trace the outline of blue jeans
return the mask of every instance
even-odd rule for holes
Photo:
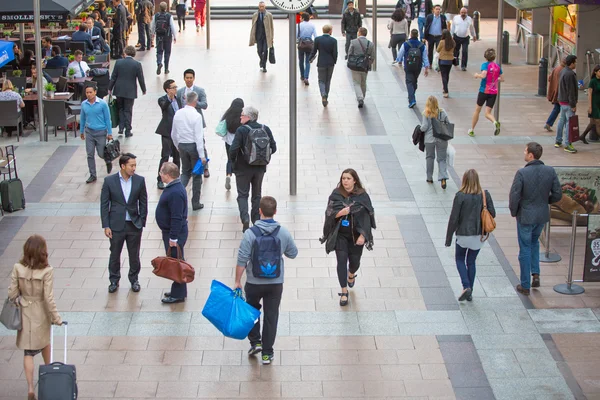
[[[553,108],[547,120],[546,124],[552,127],[554,124],[559,115],[560,111],[560,104],[558,103],[554,103],[553,106]]]
[[[424,17],[418,17],[418,24],[419,36],[421,41],[424,40],[424,29],[426,22],[426,18]],[[431,60],[430,61],[431,63]]]
[[[405,75],[405,81],[408,93],[408,98],[409,104],[417,102],[416,101],[416,99],[415,94],[418,86],[417,81],[418,83],[418,78],[420,74],[420,70],[419,73],[414,73],[406,72]]]
[[[531,285],[531,274],[540,274],[539,255],[539,238],[543,229],[545,224],[522,224],[517,221],[517,225],[519,249],[519,257],[521,286],[525,289],[530,289]]]
[[[568,136],[569,128],[568,122],[570,117],[574,115],[574,113],[569,105],[560,105],[560,117],[556,133],[556,143],[563,143],[563,135],[565,138],[564,142],[566,147],[570,145]]]
[[[300,70],[300,74],[301,78],[308,79],[309,77],[310,68],[310,64],[309,60],[310,52],[306,52],[301,50],[298,50],[298,57]]]
[[[478,254],[480,250],[474,250],[462,247],[456,244],[455,257],[457,267],[462,283],[463,289],[473,289],[474,285],[475,278],[476,272],[476,266],[475,262]]]

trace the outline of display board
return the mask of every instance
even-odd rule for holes
[[[552,225],[571,225],[573,212],[575,211],[579,214],[592,214],[600,212],[600,205],[598,197],[600,196],[600,167],[555,167],[561,186],[563,195],[560,201],[551,205],[551,221]],[[587,226],[587,217],[579,217],[577,223],[578,226]]]
[[[600,214],[594,214],[589,216],[588,221],[588,228],[586,236],[586,246],[584,266],[583,277],[583,282],[600,282]]]

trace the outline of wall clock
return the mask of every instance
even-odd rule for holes
[[[286,12],[291,13],[297,13],[305,10],[312,4],[314,0],[271,0],[272,4],[279,9]]]

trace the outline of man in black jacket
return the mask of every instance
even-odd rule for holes
[[[162,118],[157,128],[156,133],[161,135],[162,146],[160,163],[159,161],[158,189],[163,190],[164,184],[161,179],[160,172],[162,165],[169,160],[169,156],[173,158],[173,162],[179,169],[180,165],[180,159],[179,152],[172,140],[171,133],[175,112],[183,107],[183,104],[176,95],[177,87],[174,80],[170,79],[162,84],[166,94],[158,99],[158,104],[162,112]]]
[[[542,146],[535,142],[529,142],[524,150],[526,166],[518,170],[514,178],[509,197],[509,208],[512,216],[517,218],[517,225],[519,249],[520,279],[521,283],[515,287],[517,291],[526,295],[530,295],[530,287],[540,287],[539,244],[539,238],[545,225],[550,219],[549,204],[558,202],[562,197],[562,189],[554,168],[547,166],[540,160],[543,150]]]
[[[113,23],[111,41],[112,41],[111,46],[112,54],[111,58],[116,59],[122,58],[123,52],[125,45],[125,33],[128,27],[127,20],[127,10],[123,5],[121,0],[113,0],[113,9],[116,11],[112,20]]]
[[[240,119],[242,125],[236,130],[234,139],[230,148],[230,157],[234,163],[233,170],[236,176],[236,182],[238,195],[237,200],[244,233],[249,228],[250,218],[253,223],[260,219],[259,206],[261,196],[263,178],[266,171],[266,165],[250,165],[248,162],[250,143],[249,137],[251,132],[262,128],[268,135],[271,154],[275,153],[277,149],[275,140],[269,127],[261,124],[257,122],[258,116],[258,110],[250,106],[243,107],[243,109]],[[250,217],[248,212],[248,200],[250,189],[252,185],[252,196],[251,200],[252,206]]]
[[[320,91],[322,98],[322,103],[325,108],[328,103],[328,96],[330,88],[330,84],[333,72],[338,56],[338,49],[337,40],[331,36],[332,31],[332,27],[329,23],[323,26],[323,35],[316,38],[314,42],[313,49],[309,57],[310,62],[313,63],[318,51],[318,59],[317,63],[318,73],[318,79]]]
[[[118,173],[105,178],[101,193],[101,220],[105,235],[110,241],[109,276],[110,284],[108,289],[109,293],[113,293],[118,289],[120,277],[120,258],[122,249],[125,242],[127,243],[130,267],[128,278],[131,283],[131,287],[134,292],[139,292],[140,288],[138,277],[141,268],[140,259],[140,247],[143,227],[145,227],[148,211],[147,192],[144,178],[135,174],[136,166],[136,156],[127,152],[120,157],[119,164],[121,169]]]
[[[564,151],[570,153],[576,153],[577,151],[569,141],[569,119],[577,112],[578,88],[578,84],[575,71],[577,63],[577,56],[570,55],[565,58],[566,67],[561,70],[558,88],[558,101],[560,105],[560,116],[556,134],[555,148],[561,148],[563,140],[563,131],[565,138],[565,146]]]
[[[428,15],[426,19],[424,34],[426,39],[428,43],[428,58],[431,63],[433,59],[434,49],[436,49],[441,39],[442,31],[447,28],[447,23],[446,16],[441,13],[441,7],[437,4],[433,9],[433,14]]]
[[[92,36],[87,32],[88,27],[86,23],[81,23],[78,31],[73,32],[72,37],[72,42],[80,42],[85,44],[84,54],[88,56],[94,54],[94,45],[92,40]]]
[[[146,93],[146,87],[141,63],[134,59],[136,51],[134,46],[126,46],[125,51],[126,57],[116,62],[114,66],[108,89],[110,93],[117,97],[117,105],[119,112],[119,130],[118,134],[122,136],[124,129],[126,138],[132,136],[132,128],[131,124],[134,101],[137,97],[137,80],[144,96]]]
[[[351,41],[357,38],[358,29],[362,26],[362,19],[359,11],[354,8],[354,0],[348,0],[347,3],[348,8],[343,14],[341,23],[341,27],[342,35],[346,37],[345,52],[346,54],[345,59],[349,58],[348,57],[348,52],[350,45]]]

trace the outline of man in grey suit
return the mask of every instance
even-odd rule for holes
[[[110,239],[109,275],[110,284],[108,289],[109,293],[113,293],[118,289],[120,277],[120,259],[123,246],[126,241],[128,251],[130,268],[128,276],[133,292],[139,292],[140,288],[138,277],[141,268],[140,259],[140,249],[142,230],[146,223],[148,211],[147,192],[144,178],[135,174],[136,166],[136,156],[130,153],[126,153],[121,156],[119,160],[120,169],[119,173],[106,177],[101,192],[101,220],[105,235]]]
[[[357,39],[352,40],[350,46],[348,53],[349,60],[352,55],[360,55],[365,54],[370,58],[371,62],[374,58],[375,50],[374,44],[366,38],[367,33],[367,29],[361,26],[358,30],[358,35]],[[367,78],[368,70],[371,69],[370,64],[367,71],[358,71],[352,70],[352,75],[354,88],[359,108],[363,108],[364,104],[364,98],[366,94],[367,86]]]
[[[206,128],[206,122],[202,110],[206,110],[208,106],[206,93],[204,89],[195,85],[195,71],[192,69],[188,69],[184,71],[185,87],[181,88],[177,91],[177,97],[184,106],[186,105],[187,93],[194,91],[198,96],[198,101],[195,108],[200,115],[202,115],[203,123],[203,127]],[[208,168],[208,161],[204,168],[204,177],[206,178],[211,177]],[[208,154],[205,144],[204,147],[204,158],[208,160]]]
[[[311,63],[315,60],[318,51],[318,59],[317,63],[318,73],[318,80],[320,91],[322,98],[322,103],[325,108],[328,104],[328,96],[330,88],[330,84],[333,72],[338,56],[338,47],[337,40],[331,36],[332,31],[332,27],[329,23],[323,26],[323,35],[316,38],[314,42],[312,53],[310,55],[309,59]]]
[[[117,61],[114,66],[108,89],[109,93],[117,97],[117,105],[119,112],[119,130],[118,134],[122,135],[124,129],[126,138],[132,136],[132,128],[131,124],[134,101],[137,97],[137,91],[136,78],[144,96],[146,93],[146,87],[141,63],[132,58],[137,54],[134,46],[127,46],[125,49],[125,58]]]

